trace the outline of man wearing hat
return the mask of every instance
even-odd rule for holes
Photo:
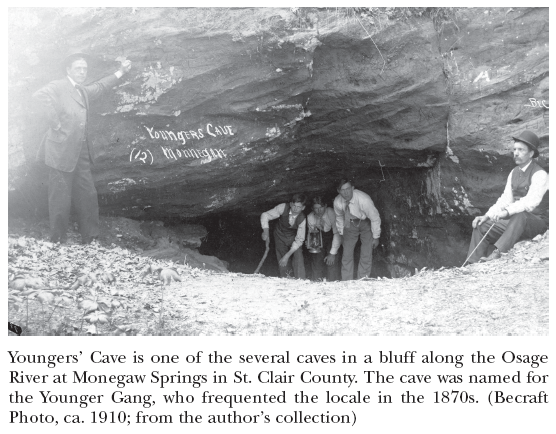
[[[512,248],[516,242],[522,239],[531,239],[547,230],[548,221],[548,199],[549,175],[533,159],[539,156],[538,148],[541,142],[533,132],[525,130],[518,137],[512,137],[514,141],[513,157],[517,167],[509,174],[504,193],[485,215],[477,217],[472,222],[473,232],[468,254],[468,262],[473,263],[479,261],[489,261],[497,259]],[[484,257],[490,244],[494,244],[495,249],[488,257]],[[485,240],[480,241],[489,230]]]
[[[49,127],[40,145],[38,158],[49,166],[49,201],[50,237],[52,242],[65,242],[71,206],[73,202],[83,243],[88,244],[99,236],[99,214],[97,193],[91,171],[94,155],[94,150],[88,134],[89,103],[100,97],[105,90],[114,86],[124,74],[130,70],[131,63],[128,59],[123,62],[117,72],[90,84],[84,85],[87,76],[88,56],[82,53],[76,53],[67,57],[64,62],[66,77],[62,79],[51,82],[34,93],[33,97],[45,113]]]

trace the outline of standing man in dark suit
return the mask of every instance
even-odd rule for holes
[[[114,86],[124,74],[130,70],[132,63],[128,60],[123,61],[118,71],[92,84],[84,85],[87,75],[87,56],[81,53],[68,56],[64,64],[67,76],[63,79],[54,81],[35,92],[33,97],[44,110],[50,127],[42,140],[39,151],[39,159],[43,160],[50,169],[49,178],[49,201],[50,237],[52,242],[65,242],[72,200],[74,207],[83,243],[88,244],[99,236],[99,213],[97,193],[91,171],[94,153],[88,135],[89,103],[101,96],[104,91]]]

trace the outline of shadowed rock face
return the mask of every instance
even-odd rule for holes
[[[511,136],[531,128],[542,140],[540,164],[548,167],[548,9],[475,8],[457,12],[454,20],[434,21],[426,14],[405,19],[388,19],[387,12],[370,20],[353,13],[312,9],[235,9],[99,8],[95,9],[10,9],[9,120],[9,168],[10,210],[15,213],[45,212],[47,171],[33,162],[40,139],[46,128],[31,101],[31,94],[49,81],[64,76],[59,63],[69,52],[84,51],[92,55],[89,76],[92,81],[117,70],[118,59],[129,58],[134,66],[115,89],[91,107],[90,134],[100,155],[94,169],[102,213],[142,219],[221,219],[232,214],[256,221],[260,213],[300,191],[333,199],[335,182],[343,172],[355,178],[357,187],[371,195],[383,218],[383,235],[377,257],[390,271],[395,264],[407,268],[461,264],[465,258],[471,216],[485,211],[501,192],[512,164]]]

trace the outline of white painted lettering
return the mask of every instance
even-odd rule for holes
[[[490,81],[488,73],[488,71],[482,71],[473,81],[474,83],[481,79],[486,79],[487,82]]]
[[[179,141],[182,146],[186,144],[187,140],[192,140],[193,138],[200,140],[204,138],[206,133],[207,134],[214,137],[225,135],[234,135],[231,125],[221,126],[208,123],[206,126],[206,130],[204,134],[202,127],[195,131],[196,130],[189,130],[187,131],[183,130],[175,132],[171,130],[155,130],[154,127],[150,127],[143,125],[147,131],[151,139],[160,139],[174,141]],[[541,107],[540,100],[537,105]]]
[[[173,149],[168,148],[165,148],[161,146],[161,150],[162,149],[164,154],[166,158],[171,159],[177,159],[175,155],[172,150]]]
[[[549,107],[546,103],[546,100],[538,100],[535,98],[529,98],[529,105],[525,105],[526,107],[541,108],[543,107],[549,109]]]
[[[154,139],[155,137],[154,135],[153,137],[152,131],[154,128],[154,126],[151,128],[150,129],[146,126],[144,126],[147,130],[149,133],[151,138]]]
[[[210,127],[212,127],[212,124],[207,124],[206,129],[208,134],[214,137],[215,137],[217,136],[210,131]]]
[[[178,139],[182,141],[182,144],[185,144],[186,142],[186,140],[183,135],[184,131],[179,131],[178,134]]]
[[[199,158],[208,159],[205,163],[218,158],[226,158],[226,155],[222,149],[217,149],[207,148],[199,150],[191,149],[177,149],[173,150],[172,148],[161,146],[164,156],[168,159],[178,160],[178,157],[191,158]],[[135,155],[135,159],[139,159],[144,163],[146,163],[147,156],[146,152],[143,152],[137,149],[137,155]],[[130,159],[133,158],[133,150]]]

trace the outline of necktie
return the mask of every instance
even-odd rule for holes
[[[316,216],[316,222],[315,227],[320,230],[322,230],[324,225],[323,224],[323,216]]]
[[[344,226],[345,228],[349,228],[350,226],[352,216],[349,210],[349,202],[347,202],[345,208],[345,219]]]
[[[86,105],[85,92],[83,86],[79,84],[76,84],[75,87],[77,90],[81,98],[84,105]]]

